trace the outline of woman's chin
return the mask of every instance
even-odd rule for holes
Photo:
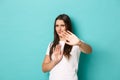
[[[62,35],[57,35],[61,38],[63,38]]]
[[[58,34],[59,37],[62,37],[62,34]]]

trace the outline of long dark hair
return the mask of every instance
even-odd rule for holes
[[[68,31],[72,32],[72,26],[71,21],[68,15],[64,14],[60,14],[55,20],[54,25],[54,39],[52,45],[51,43],[50,52],[50,58],[51,60],[51,56],[53,52],[53,48],[55,48],[58,43],[59,45],[59,42],[60,40],[58,35],[56,31],[56,21],[59,20],[63,20],[65,24],[66,30],[70,30]],[[72,47],[71,45],[65,44],[63,51],[63,55],[67,57],[69,59],[70,58],[70,54]]]

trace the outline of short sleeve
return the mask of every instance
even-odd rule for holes
[[[74,45],[76,46],[73,46],[73,49],[74,53],[79,53],[77,54],[81,53],[81,50],[79,46],[78,45]],[[84,41],[82,40],[80,41],[84,43]],[[71,54],[72,54],[72,53],[71,52]]]
[[[50,42],[47,48],[46,55],[49,55],[51,44]]]
[[[77,53],[79,54],[81,51],[82,50],[78,47],[80,46],[75,46],[76,50],[75,48],[76,52]]]

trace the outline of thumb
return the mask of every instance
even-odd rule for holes
[[[66,41],[65,43],[69,45],[71,45],[70,42]]]
[[[58,57],[59,60],[61,60],[63,56],[63,51],[61,51],[59,56]]]

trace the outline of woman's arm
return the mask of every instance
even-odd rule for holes
[[[51,70],[54,66],[60,62],[63,56],[63,51],[61,51],[61,46],[60,45],[56,45],[55,49],[53,49],[53,54],[51,55],[55,58],[52,60],[51,60],[49,55],[46,55],[42,65],[42,70],[43,72],[47,72]]]
[[[78,44],[77,44],[83,53],[84,53],[88,54],[92,52],[92,50],[91,46],[79,40]]]
[[[50,60],[49,55],[46,55],[42,65],[42,70],[43,72],[47,72],[51,70],[55,65],[55,62]]]
[[[78,45],[79,47],[82,51],[82,52],[87,53],[91,53],[92,52],[92,48],[90,47],[91,46],[83,42],[75,35],[69,31],[64,31],[63,34],[63,36],[66,40],[66,44],[73,45]]]

